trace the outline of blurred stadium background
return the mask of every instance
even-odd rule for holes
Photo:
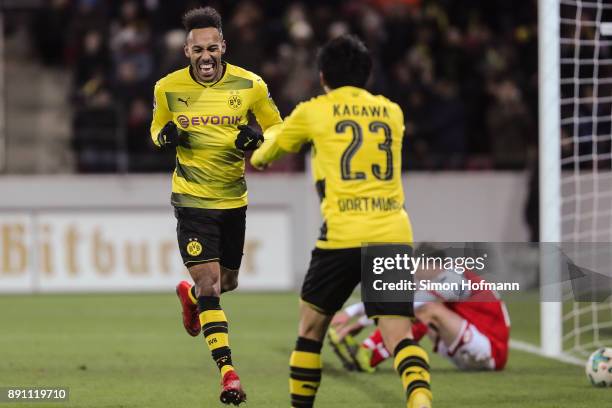
[[[224,17],[228,61],[263,75],[282,114],[287,115],[298,102],[320,93],[315,63],[316,47],[330,38],[349,31],[360,34],[375,54],[376,68],[369,88],[398,102],[408,114],[405,168],[421,170],[506,170],[527,168],[537,142],[537,34],[536,1],[493,3],[489,1],[407,0],[271,2],[243,1],[212,1]],[[171,171],[174,159],[155,151],[149,142],[152,88],[156,80],[185,64],[181,15],[187,9],[203,3],[195,1],[4,0],[5,84],[6,88],[8,173],[134,173]],[[285,172],[301,172],[304,168],[303,157],[295,157],[276,169]],[[27,128],[23,123],[37,123]]]
[[[540,238],[538,164],[538,1],[368,0],[322,1],[2,0],[0,19],[0,292],[0,322],[6,332],[0,338],[0,382],[7,385],[70,384],[78,406],[175,406],[201,402],[184,384],[209,361],[198,348],[198,361],[189,360],[197,347],[183,338],[172,293],[176,281],[186,276],[175,244],[175,223],[169,203],[170,174],[174,167],[174,153],[157,151],[149,137],[153,83],[162,76],[187,64],[182,52],[184,34],[179,21],[185,9],[208,4],[221,11],[228,48],[226,60],[262,75],[284,117],[297,103],[320,93],[315,61],[317,46],[344,32],[358,33],[374,54],[375,66],[369,89],[401,104],[407,119],[403,155],[406,202],[418,241],[537,242]],[[285,406],[286,359],[294,337],[297,295],[320,223],[317,200],[308,169],[308,150],[286,158],[263,174],[247,171],[250,198],[245,257],[241,271],[241,292],[227,297],[233,337],[252,383],[261,367],[252,356],[260,353],[273,364],[259,388],[275,387],[254,396],[253,406]],[[562,1],[560,57],[574,61],[560,65],[561,89],[561,165],[574,176],[599,174],[607,178],[611,164],[612,50],[608,41],[598,45],[597,22],[612,21],[611,9],[606,1]],[[610,399],[601,393],[578,396],[587,385],[579,368],[514,351],[506,374],[463,376],[438,359],[434,376],[438,406],[501,407],[604,406]],[[354,391],[372,385],[354,374],[346,377],[328,354],[330,374],[320,406],[351,406]],[[606,200],[571,210],[579,218],[586,210],[591,231],[604,231],[595,240],[612,241],[612,186],[599,184],[590,191]],[[540,344],[540,325],[536,302],[510,304],[514,338],[536,345]],[[359,407],[398,406],[388,371]],[[263,304],[273,318],[271,323],[250,311]],[[258,338],[257,326],[272,326],[272,338]],[[569,321],[575,329],[600,319],[589,306],[589,323]],[[477,378],[483,388],[467,394],[461,391]],[[114,395],[102,393],[89,380],[116,391]],[[578,239],[583,227],[575,226],[567,239]],[[612,306],[605,317],[603,330],[612,322]],[[210,373],[210,390],[218,387],[211,366]],[[137,296],[117,293],[158,292]],[[139,395],[128,384],[148,392]],[[149,324],[147,309],[156,315]],[[259,349],[266,340],[272,349]],[[541,380],[541,389],[528,388]],[[141,376],[136,385],[131,376]]]
[[[174,166],[173,152],[158,151],[149,140],[153,84],[158,78],[186,64],[182,51],[184,36],[180,23],[182,13],[201,2],[179,1],[27,1],[3,2],[3,71],[4,96],[2,206],[6,210],[21,210],[22,222],[17,226],[5,225],[4,270],[43,267],[50,279],[82,267],[107,276],[141,268],[143,274],[165,274],[179,264],[173,249],[172,224],[168,203],[169,175]],[[537,26],[535,1],[501,6],[485,1],[425,1],[261,2],[245,1],[212,2],[224,16],[229,61],[263,75],[282,114],[287,115],[298,102],[320,93],[315,61],[317,45],[343,32],[355,32],[365,39],[375,56],[375,70],[369,87],[401,104],[407,117],[403,164],[407,172],[408,206],[420,240],[457,241],[537,241],[538,210],[535,177],[537,141]],[[265,174],[249,172],[251,248],[245,252],[259,259],[244,266],[271,274],[270,288],[285,289],[297,286],[319,225],[317,202],[306,169],[306,152],[289,157]],[[44,292],[47,278],[24,278],[21,282]],[[89,247],[106,259],[109,252],[117,255],[100,266],[86,254]],[[260,262],[271,262],[267,250],[281,255],[268,267]],[[90,259],[77,262],[77,255],[61,256],[64,249]],[[40,251],[26,249],[25,241],[33,239]],[[257,228],[260,224],[272,222],[278,229]],[[157,253],[175,258],[154,260]]]

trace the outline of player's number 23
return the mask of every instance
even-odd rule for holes
[[[363,129],[358,123],[352,120],[344,120],[336,123],[335,132],[341,134],[347,132],[348,128],[352,130],[352,139],[349,145],[343,153],[341,159],[341,175],[343,180],[362,180],[366,178],[366,174],[361,171],[351,172],[351,160],[363,143]],[[377,133],[382,130],[385,137],[384,143],[378,143],[378,148],[386,153],[386,162],[385,171],[383,172],[379,164],[373,164],[371,168],[373,176],[380,180],[391,180],[393,176],[393,157],[391,147],[392,141],[391,130],[388,124],[378,121],[374,121],[369,124],[368,129],[371,133]]]

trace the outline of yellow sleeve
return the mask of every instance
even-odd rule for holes
[[[290,115],[285,120],[280,130],[277,138],[277,142],[280,148],[289,152],[295,152],[299,151],[302,145],[310,140],[310,134],[312,133],[311,124],[308,119],[308,102],[304,102],[297,105]]]
[[[279,159],[284,156],[287,152],[281,149],[276,142],[279,132],[282,128],[282,124],[271,126],[265,134],[264,143],[256,150],[255,150],[250,160],[251,165],[257,169],[263,169],[270,163]]]
[[[159,82],[157,82],[154,89],[154,94],[153,117],[150,130],[150,134],[154,144],[159,147],[157,136],[165,124],[174,118],[168,108],[164,92],[161,90],[161,86]]]
[[[258,98],[251,108],[252,113],[254,114],[265,135],[267,130],[273,126],[278,125],[282,123],[282,119],[278,110],[274,102],[269,93],[267,86],[261,78],[257,78],[255,86],[258,88]]]
[[[259,149],[255,151],[251,158],[251,164],[257,168],[261,168],[278,159],[283,156],[286,152],[295,152],[299,151],[302,145],[309,141],[309,125],[307,115],[307,103],[300,103],[280,126],[276,126],[266,134],[266,140]]]

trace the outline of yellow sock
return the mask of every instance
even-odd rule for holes
[[[218,297],[200,296],[198,299],[198,304],[200,311],[199,317],[203,333],[205,340],[214,360],[218,367],[222,376],[228,372],[234,370],[231,355],[231,350],[229,346],[228,325],[226,317],[220,306]]]
[[[313,406],[315,397],[321,380],[321,374],[322,364],[320,352],[322,347],[322,343],[317,341],[301,337],[299,337],[297,341],[295,349],[292,353],[290,359],[290,375],[289,384],[291,400],[291,406],[294,408],[310,408]]]
[[[395,350],[394,368],[401,377],[403,387],[406,393],[408,408],[431,408],[432,394],[430,388],[430,377],[428,356],[425,350],[418,345],[414,340],[408,339],[404,339],[398,345]]]

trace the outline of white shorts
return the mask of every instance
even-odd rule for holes
[[[448,359],[460,370],[495,370],[495,362],[492,356],[491,341],[474,326],[463,319],[462,327],[459,334],[449,348],[439,338],[436,345],[436,351],[441,355]]]

